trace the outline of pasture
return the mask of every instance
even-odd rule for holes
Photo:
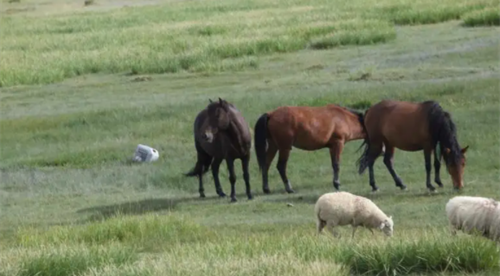
[[[379,0],[275,0],[140,1],[99,0],[84,2],[60,0],[2,0],[0,13],[0,275],[86,275],[351,275],[362,274],[395,275],[498,275],[500,268],[500,247],[481,237],[461,234],[450,236],[445,213],[445,203],[457,193],[500,199],[500,131],[499,0],[445,0],[441,1]],[[296,193],[286,194],[274,161],[269,171],[269,195],[262,193],[262,183],[253,146],[250,162],[250,186],[255,199],[247,201],[240,162],[235,162],[237,203],[216,195],[211,173],[204,174],[206,198],[199,198],[197,179],[184,176],[197,162],[192,133],[196,114],[219,96],[239,108],[252,129],[261,114],[282,105],[319,106],[332,103],[363,110],[383,99],[416,101],[437,100],[453,117],[461,146],[469,145],[462,192],[455,192],[443,163],[441,174],[444,186],[431,195],[426,189],[423,152],[396,151],[393,166],[408,188],[405,192],[396,187],[380,157],[374,165],[379,191],[372,195],[367,173],[359,176],[356,162],[362,140],[346,144],[340,160],[340,189],[370,198],[394,220],[394,236],[387,240],[381,232],[358,229],[355,240],[350,240],[351,227],[340,228],[342,239],[334,239],[328,232],[316,237],[314,204],[320,195],[333,190],[331,160],[327,149],[310,152],[292,149],[286,172]],[[152,164],[136,164],[129,162],[138,143],[159,149],[160,159]],[[219,175],[225,194],[230,191],[227,169],[223,162]]]

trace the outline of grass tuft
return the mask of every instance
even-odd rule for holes
[[[136,261],[138,256],[134,251],[129,249],[115,246],[105,247],[93,247],[73,246],[51,247],[49,246],[35,252],[27,252],[21,258],[19,276],[55,276],[78,275],[92,268],[97,268],[108,265],[120,266],[126,264]]]
[[[480,10],[473,11],[465,14],[462,18],[463,22],[462,23],[463,26],[471,27],[482,26],[500,26],[500,12],[497,6],[491,8],[487,8]]]
[[[159,246],[166,244],[185,243],[200,241],[210,239],[212,233],[203,227],[192,222],[184,218],[172,215],[145,215],[141,217],[117,216],[100,222],[96,222],[80,226],[55,226],[46,231],[41,232],[29,229],[19,231],[18,238],[19,243],[23,246],[38,247],[45,245],[79,244],[82,243],[90,245],[103,245],[116,242],[139,246],[144,250],[153,250]]]
[[[321,37],[312,39],[309,46],[313,49],[327,49],[344,45],[367,45],[387,42],[396,38],[396,33],[394,27],[388,22],[368,20],[370,21],[363,21],[359,22],[355,21],[352,23],[348,21],[339,25],[338,29],[333,31],[333,32]]]
[[[355,274],[374,275],[406,275],[414,273],[467,272],[470,273],[482,271],[498,271],[500,268],[500,253],[495,243],[489,241],[482,238],[474,238],[462,237],[454,239],[445,239],[427,236],[429,237],[420,237],[416,240],[402,240],[392,241],[385,244],[367,245],[357,245],[349,247],[342,247],[339,257],[342,263],[350,267],[351,272]]]

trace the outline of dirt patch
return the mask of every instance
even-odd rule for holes
[[[134,82],[138,82],[151,81],[152,79],[152,77],[148,76],[139,76],[134,78],[130,81]]]

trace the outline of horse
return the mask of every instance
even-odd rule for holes
[[[287,193],[295,193],[285,171],[292,147],[308,151],[313,151],[325,148],[329,148],[333,173],[333,186],[338,192],[340,185],[339,177],[340,159],[345,143],[351,141],[365,138],[365,132],[363,122],[364,115],[360,112],[334,104],[329,104],[321,107],[297,106],[282,106],[261,115],[254,126],[254,136],[255,150],[259,167],[262,175],[263,192],[268,195],[270,191],[268,184],[268,170],[277,152],[279,152],[278,162],[276,167],[284,184]]]
[[[213,101],[209,98],[209,103],[207,107],[199,112],[194,122],[194,134],[195,148],[197,152],[197,161],[194,168],[184,175],[189,176],[197,176],[199,180],[199,193],[201,198],[205,198],[203,183],[203,175],[211,168],[217,194],[221,197],[227,196],[222,189],[218,175],[220,165],[225,159],[229,174],[229,180],[231,184],[231,202],[236,202],[235,189],[236,178],[234,170],[234,160],[239,159],[241,160],[243,175],[246,187],[246,194],[249,200],[253,199],[250,186],[249,166],[251,149],[251,139],[250,128],[239,110],[232,104],[223,99],[219,98],[219,101]]]
[[[393,156],[396,148],[405,151],[414,152],[423,150],[425,163],[426,177],[426,187],[433,193],[435,189],[431,182],[431,154],[434,153],[435,183],[442,188],[443,186],[440,176],[441,159],[444,159],[448,172],[451,176],[454,189],[459,191],[463,186],[463,176],[466,160],[465,154],[470,146],[461,149],[457,139],[456,127],[449,112],[443,110],[439,103],[433,101],[413,102],[389,100],[383,100],[366,110],[364,123],[367,133],[365,140],[361,147],[365,146],[364,151],[357,162],[359,167],[358,171],[361,176],[367,167],[369,168],[369,181],[373,193],[378,190],[375,181],[373,169],[374,163],[378,157],[383,143],[385,147],[384,162],[395,183],[401,190],[405,190],[406,186],[393,168]]]

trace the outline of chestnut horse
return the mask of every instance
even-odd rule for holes
[[[339,176],[339,170],[340,156],[346,142],[365,138],[365,131],[363,125],[363,114],[353,110],[333,104],[320,107],[296,106],[283,106],[261,115],[254,127],[254,134],[255,150],[262,177],[264,193],[269,194],[268,177],[268,170],[277,152],[279,153],[277,169],[288,193],[295,193],[286,174],[286,166],[292,147],[309,151],[313,151],[329,147],[333,172],[333,186],[338,191],[340,185]]]
[[[199,189],[200,197],[205,197],[203,185],[203,175],[211,167],[217,193],[221,198],[226,196],[221,187],[218,175],[220,163],[224,160],[226,160],[231,186],[231,202],[236,202],[235,191],[235,186],[236,178],[234,170],[234,159],[241,159],[244,180],[246,187],[246,193],[249,200],[253,198],[250,187],[249,179],[249,164],[251,148],[251,136],[249,127],[242,115],[233,104],[219,98],[219,101],[213,102],[210,99],[210,104],[197,115],[194,124],[194,134],[195,146],[197,153],[197,161],[195,167],[189,172],[184,175],[189,176],[197,176],[199,180]]]
[[[434,153],[435,182],[441,187],[443,187],[440,177],[440,159],[443,158],[446,164],[448,172],[451,176],[454,188],[460,190],[463,186],[463,174],[466,160],[465,156],[468,146],[461,149],[457,140],[456,128],[449,113],[443,110],[441,106],[435,101],[426,101],[417,103],[401,101],[383,100],[369,108],[365,113],[365,126],[367,133],[364,143],[366,148],[358,161],[360,175],[368,166],[369,170],[369,182],[373,192],[379,190],[375,183],[373,170],[374,162],[380,154],[383,142],[385,147],[384,162],[396,185],[403,190],[407,188],[393,168],[393,157],[395,148],[405,151],[413,152],[423,150],[424,154],[426,174],[426,187],[431,191],[435,191],[435,187],[431,183],[431,154]],[[436,152],[439,148],[440,153]]]

